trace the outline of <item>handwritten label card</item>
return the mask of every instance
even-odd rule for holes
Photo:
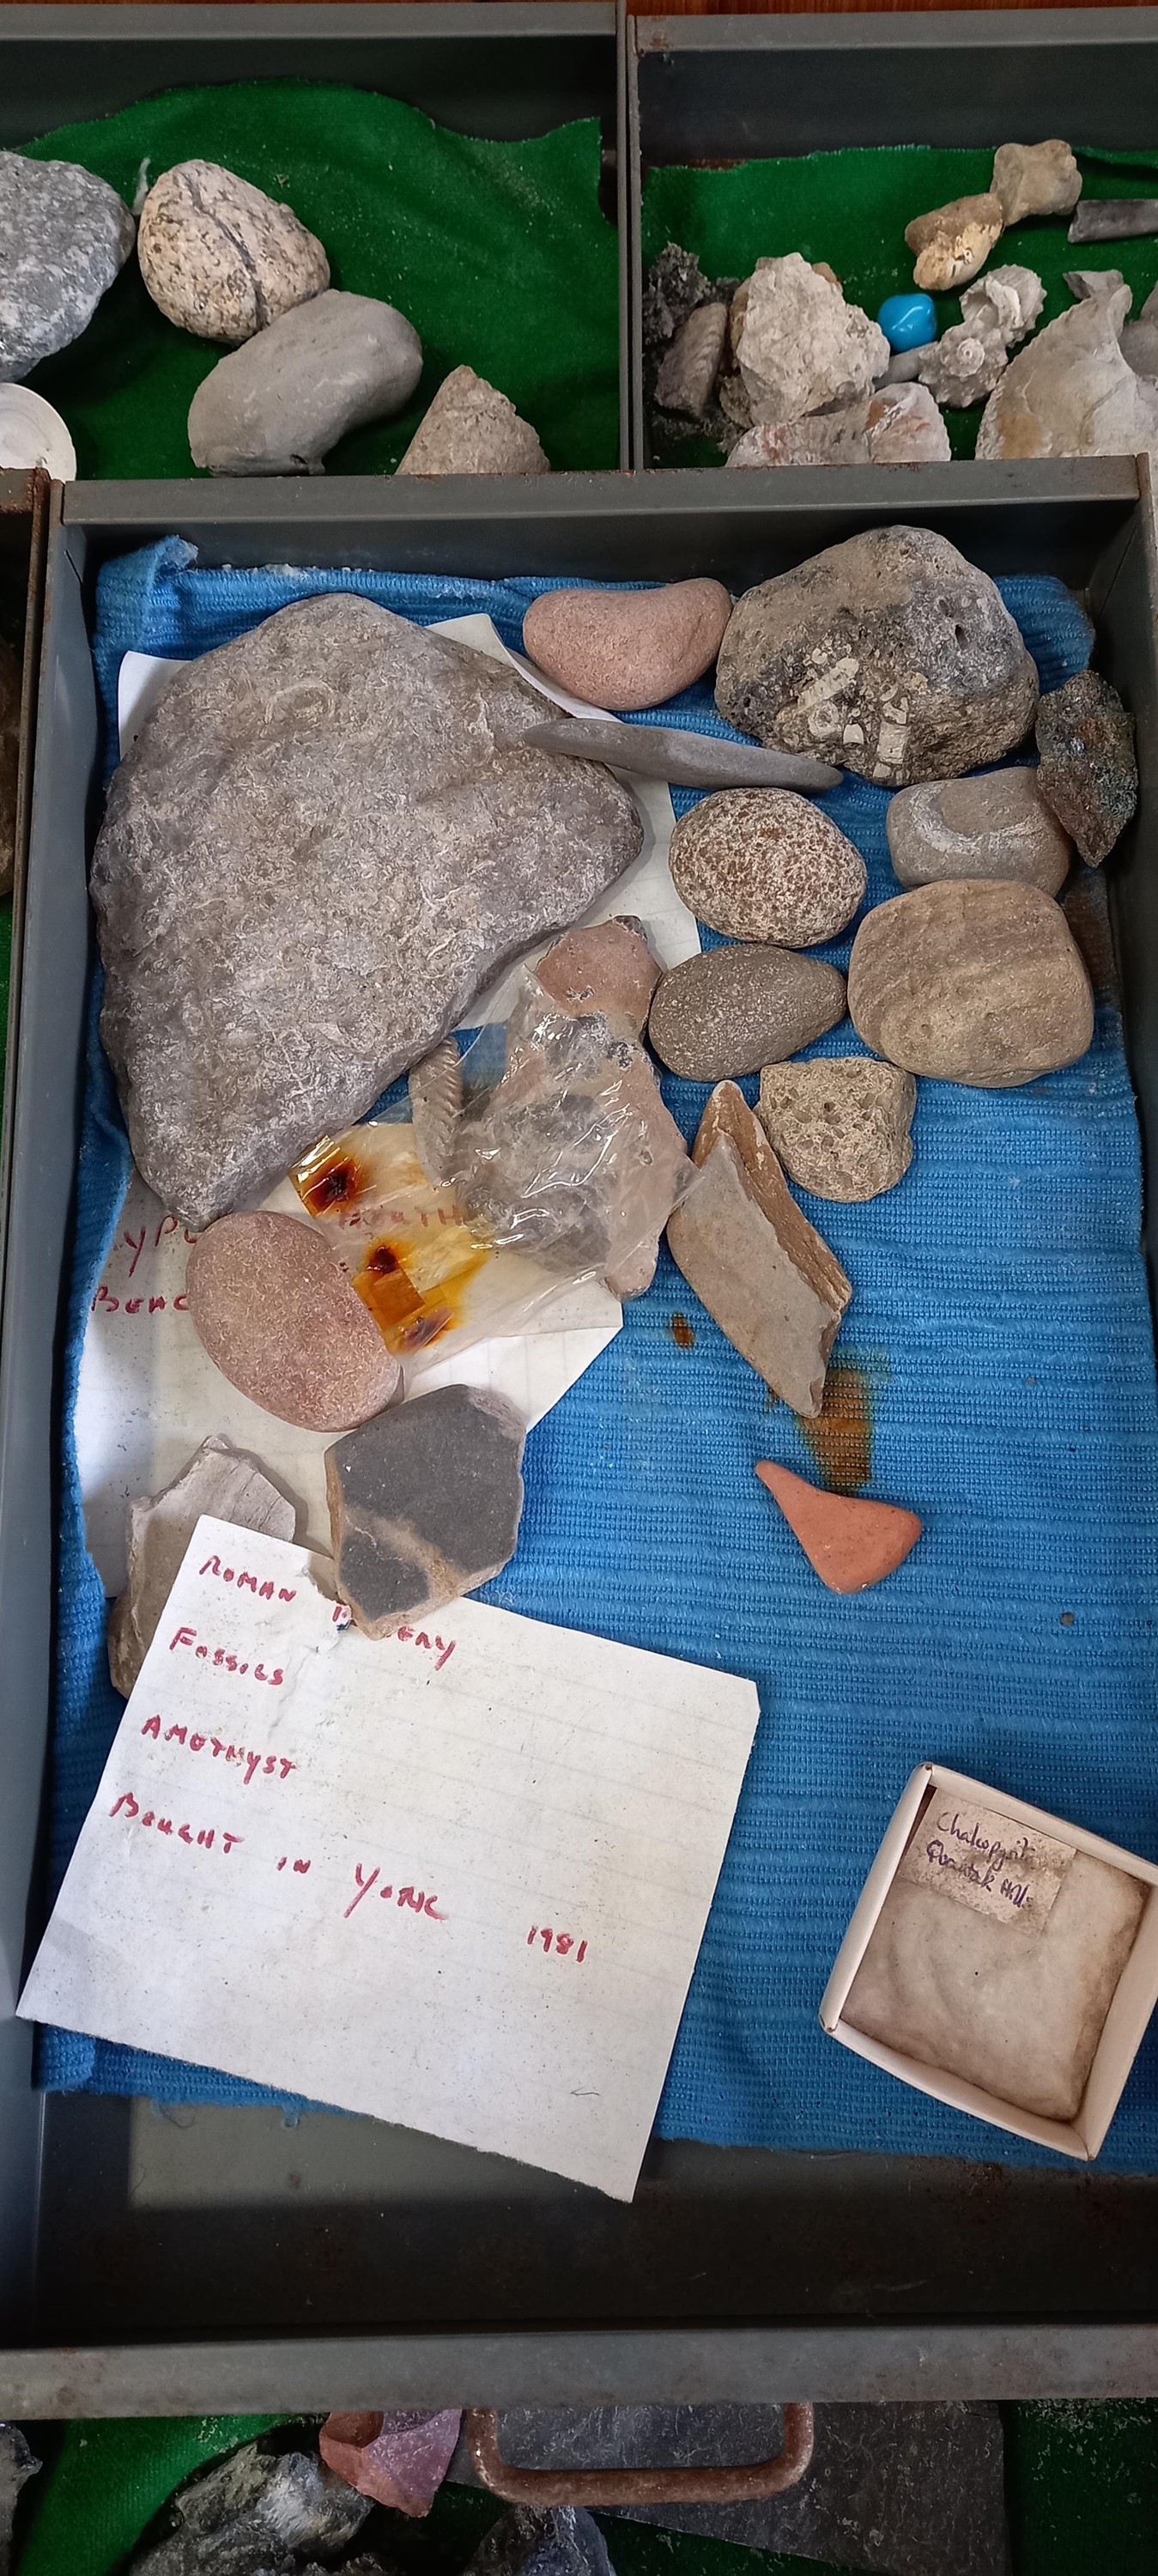
[[[638,2174],[724,1852],[757,1721],[757,1693],[749,1682],[462,1601],[385,1642],[366,1640],[314,1583],[306,1550],[202,1519],[123,1719],[19,2008],[21,2015],[223,2069],[290,2092],[508,2155],[629,2199]]]
[[[990,1809],[944,1798],[931,1800],[896,1875],[909,1884],[932,1888],[972,1910],[1034,1934],[1042,1932],[1073,1856],[1075,1848]]]

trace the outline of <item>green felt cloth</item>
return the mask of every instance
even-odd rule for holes
[[[66,2426],[58,2456],[25,2489],[21,2500],[16,2563],[19,2576],[112,2576],[179,2484],[199,2469],[284,2420],[280,2415],[74,2422]]]
[[[420,331],[426,361],[418,391],[404,415],[347,436],[326,461],[329,472],[380,472],[393,469],[448,369],[465,362],[509,397],[536,429],[554,469],[615,468],[618,450],[618,275],[616,234],[599,209],[600,134],[597,120],[580,121],[538,138],[515,142],[472,139],[437,127],[418,111],[378,94],[347,87],[272,82],[171,90],[106,118],[59,129],[26,147],[31,156],[76,161],[109,181],[132,205],[140,182],[189,157],[212,158],[289,204],[326,247],[334,286],[394,302]],[[150,301],[132,256],[79,341],[38,367],[28,381],[60,410],[75,440],[80,477],[188,476],[192,471],[186,425],[191,396],[224,350],[173,327]]]
[[[750,275],[757,259],[798,252],[810,261],[827,260],[840,278],[847,298],[875,316],[885,296],[912,286],[913,256],[904,242],[905,225],[916,216],[964,195],[984,192],[992,181],[992,150],[881,146],[748,162],[730,170],[670,167],[649,174],[643,199],[643,256],[645,269],[670,240],[697,254],[706,276],[724,278]],[[1039,329],[1073,304],[1063,273],[1076,268],[1118,268],[1134,290],[1134,314],[1158,279],[1158,238],[1072,246],[1067,241],[1068,218],[1028,221],[1003,232],[987,265],[1024,264],[1039,273],[1047,294]],[[1086,197],[1158,195],[1158,142],[1153,155],[1090,153],[1075,145]],[[716,443],[666,434],[661,421],[652,427],[656,463],[723,463]],[[972,456],[982,405],[946,415],[954,455]],[[959,295],[936,298],[939,333],[961,319]]]

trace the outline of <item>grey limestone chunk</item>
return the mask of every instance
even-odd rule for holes
[[[366,1634],[379,1638],[393,1633],[402,1621],[428,1615],[493,1577],[514,1553],[523,1503],[521,1464],[526,1425],[511,1402],[497,1394],[454,1384],[417,1397],[346,1436],[326,1452],[326,1477],[339,1593]]]
[[[572,924],[639,853],[643,830],[632,796],[603,769],[525,748],[522,737],[541,718],[542,700],[513,671],[353,595],[329,594],[289,605],[244,637],[188,665],[171,682],[112,781],[90,880],[106,979],[102,1027],[138,1167],[153,1190],[195,1230],[277,1180],[324,1133],[341,1131],[364,1113],[391,1079],[427,1056],[494,972],[533,943]]]
[[[716,701],[721,713],[739,728],[785,750],[814,752],[879,784],[902,786],[924,778],[958,775],[1008,752],[1030,729],[1038,699],[1037,674],[1018,629],[990,577],[968,562],[946,538],[928,529],[901,525],[869,529],[754,587],[737,602],[718,659]]]
[[[218,362],[195,393],[187,422],[193,462],[215,473],[272,474],[321,470],[321,461],[349,430],[400,411],[414,391],[421,373],[422,349],[418,334],[403,314],[386,302],[329,288],[296,306]]]
[[[69,162],[32,160],[19,152],[0,151],[0,381],[20,381],[44,358],[69,345],[82,332],[131,251],[136,231],[133,216],[115,190],[99,177]]]

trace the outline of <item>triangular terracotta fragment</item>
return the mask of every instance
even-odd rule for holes
[[[755,1472],[772,1494],[814,1570],[830,1590],[849,1595],[874,1586],[899,1567],[922,1534],[923,1523],[914,1513],[899,1506],[825,1491],[776,1463],[758,1462]]]

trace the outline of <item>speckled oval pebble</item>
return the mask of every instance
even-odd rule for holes
[[[731,599],[723,584],[701,577],[644,592],[563,588],[543,594],[527,610],[523,624],[523,648],[547,678],[587,703],[618,712],[660,705],[703,675],[715,661],[731,612]]]
[[[137,253],[148,294],[170,321],[200,337],[238,345],[329,285],[329,265],[322,245],[287,206],[220,165],[195,158],[167,169],[150,189],[140,215]]]
[[[400,1390],[401,1364],[386,1347],[368,1311],[323,1242],[305,1223],[272,1212],[230,1214],[208,1228],[190,1251],[186,1280],[190,1316],[207,1355],[239,1392],[271,1414],[305,1429],[336,1432],[358,1426],[383,1410]]]
[[[727,936],[746,941],[772,941],[789,948],[805,948],[833,938],[850,922],[865,894],[868,873],[861,854],[825,813],[791,790],[739,789],[708,796],[677,823],[670,845],[670,871],[679,895],[703,923]]]
[[[829,964],[777,946],[720,948],[685,961],[662,977],[652,1005],[648,1033],[656,1053],[671,1070],[689,1079],[713,1082],[734,1078],[790,1056],[837,1023],[845,1011],[845,978]]]

